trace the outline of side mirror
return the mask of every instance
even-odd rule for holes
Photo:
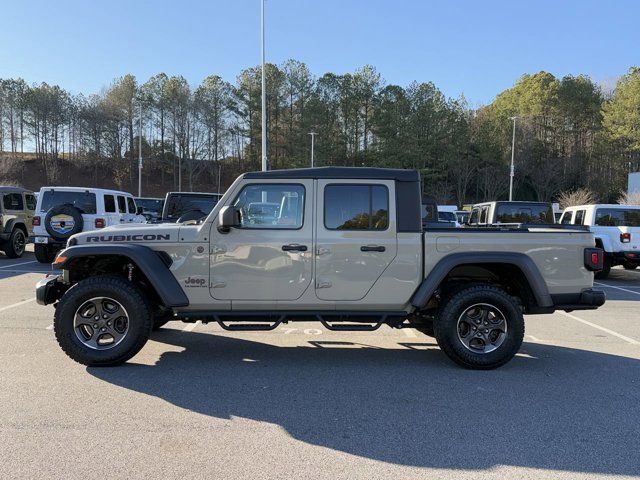
[[[221,208],[218,218],[218,231],[221,233],[228,233],[232,227],[236,227],[240,225],[240,220],[239,211],[235,207],[231,206],[226,206]]]
[[[136,210],[136,214],[138,215],[142,215],[144,210],[142,206],[137,206]]]

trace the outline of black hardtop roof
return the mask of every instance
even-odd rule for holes
[[[24,193],[22,192],[32,193],[31,190],[26,189],[21,187],[11,186],[0,186],[0,192],[5,193]]]
[[[354,179],[380,179],[395,180],[405,182],[417,182],[421,179],[417,170],[362,167],[318,167],[316,168],[310,168],[290,169],[250,172],[243,174],[241,178],[250,179]]]

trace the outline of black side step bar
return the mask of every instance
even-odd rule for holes
[[[317,320],[328,330],[333,331],[374,331],[378,329],[382,325],[386,322],[387,315],[382,315],[379,321],[375,323],[331,323],[325,319],[322,315],[316,315]]]
[[[225,330],[230,331],[270,331],[276,328],[285,320],[286,316],[282,315],[275,322],[267,323],[233,323],[227,324],[216,315],[215,318],[216,322]]]

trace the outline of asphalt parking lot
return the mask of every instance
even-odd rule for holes
[[[330,333],[315,324],[290,324],[266,333],[230,333],[214,325],[172,323],[152,336],[150,343],[127,365],[117,368],[87,368],[70,361],[57,346],[51,328],[53,308],[37,306],[32,287],[46,270],[29,254],[18,260],[0,259],[0,478],[281,478],[600,478],[607,476],[640,476],[640,271],[613,270],[610,278],[597,284],[607,292],[608,302],[600,310],[527,317],[527,333],[521,353],[502,369],[484,372],[463,370],[453,365],[439,350],[434,340],[415,331],[383,328],[373,333]]]

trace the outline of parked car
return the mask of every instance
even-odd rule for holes
[[[18,258],[23,255],[29,235],[32,233],[32,219],[35,212],[36,200],[33,192],[22,188],[9,186],[0,186],[0,248],[8,258]]]
[[[604,265],[602,270],[596,274],[596,278],[606,278],[609,274],[612,267],[616,265],[621,265],[626,269],[636,269],[640,263],[640,205],[601,204],[574,206],[566,208],[561,219],[560,224],[587,225],[594,234],[596,245],[604,250]]]
[[[33,238],[35,255],[37,260],[42,263],[51,263],[59,250],[65,246],[68,239],[76,233],[129,223],[145,223],[146,219],[136,205],[133,195],[120,191],[91,188],[73,187],[42,187],[40,191],[33,220]]]
[[[181,223],[185,221],[199,221],[208,215],[223,195],[216,193],[188,192],[169,192],[166,196],[163,208],[162,217],[162,222],[176,222]]]
[[[493,202],[486,202],[473,205],[468,224],[472,226],[487,226],[501,224],[556,224],[551,203],[545,202],[513,201],[495,201]]]
[[[468,223],[471,214],[471,210],[459,210],[455,212],[457,213],[456,214],[458,221],[459,224],[464,225]]]
[[[246,173],[237,179],[207,217],[198,224],[160,224],[107,229],[73,235],[67,248],[59,254],[53,265],[64,273],[43,279],[36,287],[36,300],[43,305],[55,303],[54,332],[61,347],[74,361],[93,366],[117,365],[131,358],[144,346],[153,327],[169,320],[216,322],[226,330],[269,330],[289,321],[319,321],[330,330],[374,330],[384,324],[397,328],[413,328],[435,337],[442,350],[457,363],[471,369],[495,368],[509,361],[520,349],[524,333],[523,315],[596,308],[605,302],[604,292],[593,289],[593,271],[602,267],[602,250],[594,247],[594,235],[584,227],[476,229],[423,228],[421,222],[421,185],[419,172],[410,170],[328,167]],[[249,213],[255,201],[280,205],[274,222],[271,208]]]
[[[455,227],[460,227],[460,223],[456,214],[458,207],[454,205],[438,205],[438,217],[439,221],[453,222]]]
[[[142,207],[142,214],[148,222],[152,222],[153,223],[159,221],[162,216],[162,214],[164,203],[164,198],[142,197],[136,197],[135,200],[137,207]]]

